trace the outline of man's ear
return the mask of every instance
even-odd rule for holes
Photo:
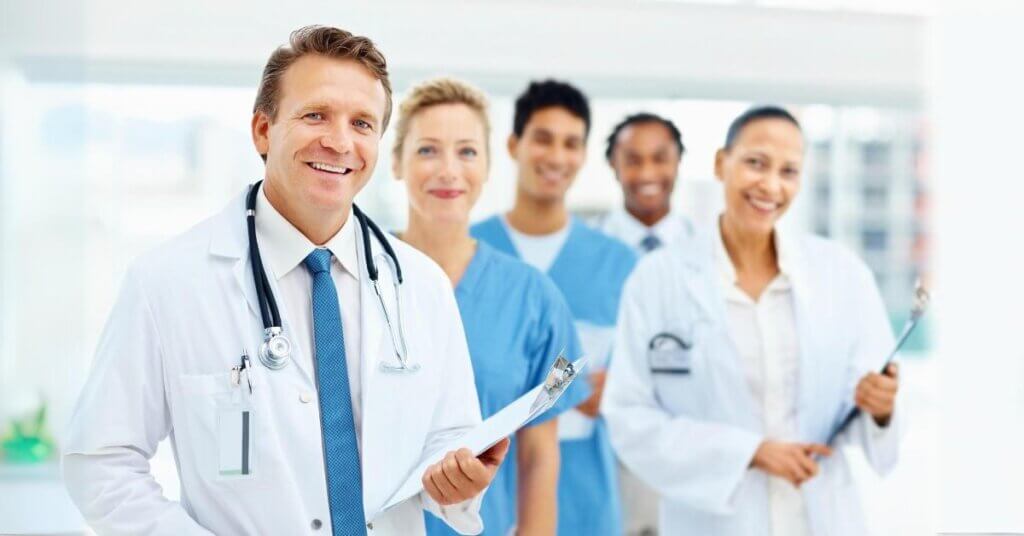
[[[254,145],[258,153],[265,158],[269,151],[270,146],[269,137],[269,131],[270,121],[268,116],[263,111],[258,111],[253,114],[251,125],[251,132]]]
[[[516,151],[519,141],[519,139],[514,133],[509,135],[506,145],[509,156],[514,160],[516,160]]]

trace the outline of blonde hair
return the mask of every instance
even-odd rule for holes
[[[405,138],[408,134],[412,119],[418,114],[429,107],[448,104],[463,104],[476,113],[483,125],[485,150],[490,156],[489,141],[491,131],[488,116],[488,102],[484,93],[470,84],[453,78],[441,77],[423,82],[414,87],[400,105],[396,122],[393,155],[394,161],[400,161]]]

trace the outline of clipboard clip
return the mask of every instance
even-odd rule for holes
[[[531,406],[530,413],[546,410],[553,401],[557,399],[577,375],[585,363],[585,359],[581,359],[575,363],[569,361],[561,352],[553,364],[538,396]]]

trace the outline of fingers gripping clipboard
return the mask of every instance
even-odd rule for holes
[[[890,352],[878,373],[885,374],[888,367],[905,344],[927,310],[931,300],[931,295],[921,281],[917,281],[915,285],[915,292],[909,317],[896,340],[894,347]],[[826,444],[833,447],[842,433],[850,427],[860,413],[859,408],[853,407],[847,413],[839,425],[834,428],[830,434]]]
[[[470,449],[475,455],[479,455],[501,440],[510,436],[553,406],[587,363],[584,357],[572,363],[560,354],[549,371],[545,381],[462,435],[451,440],[425,459],[411,471],[404,482],[386,503],[382,512],[401,503],[423,490],[421,477],[428,467],[442,460],[448,452],[464,448]]]

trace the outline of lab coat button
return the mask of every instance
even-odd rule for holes
[[[319,519],[313,519],[311,523],[311,526],[313,530],[319,530],[322,526],[322,521]]]
[[[369,530],[373,530],[373,526],[372,521],[371,523],[367,523],[367,527]]]
[[[302,392],[299,397],[300,401],[303,403],[309,403],[312,399],[312,395],[308,392]]]

